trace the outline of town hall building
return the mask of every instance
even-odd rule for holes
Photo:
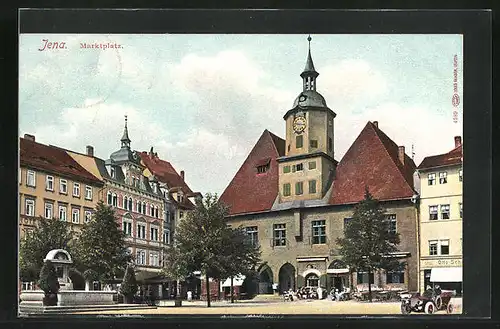
[[[406,155],[404,146],[399,146],[380,129],[377,121],[367,123],[340,161],[336,161],[334,152],[335,138],[334,120],[337,114],[327,106],[326,100],[317,90],[317,79],[319,75],[314,66],[310,46],[305,68],[301,74],[302,90],[283,118],[286,124],[285,139],[265,130],[219,199],[229,207],[228,223],[233,227],[244,226],[253,243],[260,245],[262,264],[258,269],[258,293],[271,293],[273,285],[281,291],[307,286],[314,287],[320,286],[327,289],[348,287],[365,290],[369,279],[376,286],[383,288],[400,288],[416,291],[418,287],[417,206],[413,178],[416,166],[411,158]],[[387,273],[380,271],[368,277],[368,273],[357,273],[350,270],[340,257],[336,240],[343,235],[345,225],[353,215],[354,206],[364,198],[365,188],[380,202],[391,222],[391,229],[400,234],[399,252],[391,255],[407,263],[403,271]]]

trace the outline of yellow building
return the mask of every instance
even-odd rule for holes
[[[462,290],[462,231],[463,227],[462,194],[463,189],[462,182],[463,177],[462,160],[462,146],[461,137],[457,136],[455,140],[455,148],[448,153],[426,157],[417,169],[421,181],[420,202],[420,223],[419,227],[420,241],[420,261],[419,286],[421,293],[432,281],[440,285],[442,289],[455,291],[460,294]]]
[[[69,222],[78,230],[81,225],[89,221],[98,201],[98,195],[103,186],[103,182],[86,170],[64,151],[56,147],[37,143],[34,136],[26,134],[24,138],[20,138],[19,206],[19,219],[20,237],[23,238],[26,232],[33,229],[36,225],[36,221],[40,218],[61,220]]]

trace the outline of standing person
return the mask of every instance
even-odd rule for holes
[[[187,299],[188,301],[192,301],[192,291],[187,291]]]

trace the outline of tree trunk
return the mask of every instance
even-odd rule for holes
[[[231,303],[234,303],[234,293],[233,280],[233,276],[231,276],[231,289],[230,287],[231,291]]]
[[[371,285],[371,281],[370,279],[372,271],[371,267],[368,267],[368,292],[369,302],[372,302],[372,296]]]
[[[211,306],[210,295],[210,290],[209,277],[207,272],[206,277],[206,285],[207,301],[207,307],[210,307]]]

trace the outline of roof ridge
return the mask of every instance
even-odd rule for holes
[[[277,138],[282,141],[284,141],[283,139],[270,131],[266,128],[263,133],[263,134],[267,132],[270,136],[272,141],[272,143],[276,152],[278,156],[280,156],[278,148],[273,137]]]
[[[415,193],[415,189],[413,185],[412,187],[407,180],[407,179],[401,168],[395,163],[395,159],[392,157],[383,141],[381,139],[379,132],[386,136],[389,141],[393,143],[398,147],[399,147],[391,138],[380,129],[373,124],[372,122],[368,121],[367,125],[369,125],[374,131],[377,137],[382,144],[385,151],[391,160],[391,164],[392,163],[396,166],[397,170],[405,182],[410,188]],[[403,167],[405,166],[403,163]]]

